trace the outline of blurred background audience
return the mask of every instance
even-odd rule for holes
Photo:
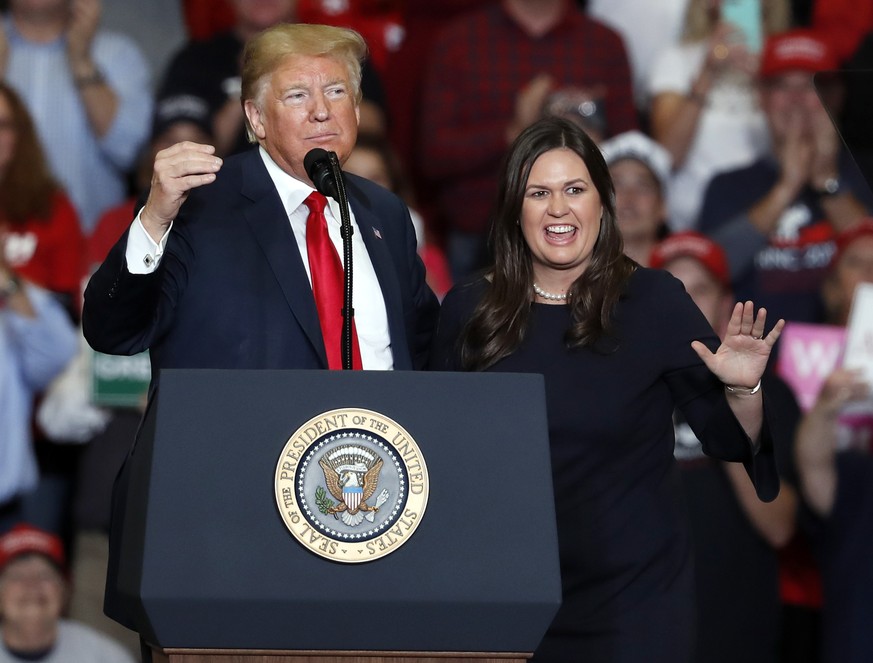
[[[813,545],[820,568],[823,596],[821,619],[822,660],[827,663],[868,661],[873,653],[873,634],[867,626],[873,613],[873,574],[869,560],[873,547],[873,404],[871,397],[870,366],[863,371],[849,370],[836,361],[821,385],[817,398],[805,414],[798,429],[795,442],[796,478],[805,506],[801,523]],[[837,235],[835,251],[823,287],[827,323],[843,328],[849,323],[853,299],[860,284],[873,284],[873,221],[869,219]]]
[[[111,0],[102,4],[101,26],[110,31],[124,34],[134,39],[148,62],[153,89],[158,83],[157,77],[164,71],[175,52],[181,47],[188,37],[181,4],[178,0],[151,0],[144,2],[137,0]]]
[[[86,625],[62,618],[70,589],[62,540],[50,533],[27,525],[20,525],[0,537],[0,661],[43,661],[47,663],[88,662],[101,663],[133,663],[134,657],[120,645]]]
[[[21,95],[31,114],[53,173],[73,201],[84,233],[90,232],[101,212],[125,198],[127,172],[132,166],[147,135],[152,105],[151,85],[147,62],[131,37],[103,30],[100,26],[101,0],[10,0],[0,37],[0,69],[6,82]]]
[[[868,119],[872,93],[873,41],[873,0],[331,0],[0,0],[0,249],[0,531],[25,520],[59,537],[73,578],[69,613],[136,648],[136,640],[100,615],[111,484],[140,420],[139,401],[111,405],[94,390],[104,358],[76,350],[81,283],[128,225],[148,185],[155,151],[181,140],[212,143],[222,155],[246,148],[239,97],[239,58],[247,38],[278,21],[324,22],[358,29],[368,42],[359,144],[345,167],[398,193],[409,205],[429,283],[439,296],[482,266],[496,193],[494,178],[512,137],[543,114],[577,121],[602,147],[616,186],[616,207],[626,253],[643,267],[671,233],[693,229],[707,236],[704,254],[653,264],[679,270],[688,290],[709,292],[699,304],[719,330],[719,302],[729,293],[767,307],[770,318],[845,326],[854,282],[873,280],[865,252],[873,254],[873,235],[863,230],[872,211],[873,129]],[[718,661],[745,646],[742,660],[775,660],[790,663],[873,660],[873,645],[849,631],[853,619],[870,615],[862,560],[871,531],[863,486],[869,455],[833,449],[833,430],[847,385],[861,399],[862,388],[838,370],[805,418],[797,444],[797,467],[789,455],[784,507],[798,486],[800,525],[783,547],[790,518],[763,519],[729,468],[688,458],[687,497],[693,514],[712,502],[736,515],[730,532],[703,531],[701,575],[706,575],[715,549],[728,548],[758,579],[755,609],[724,626],[749,626],[720,651],[706,648],[727,632],[708,628],[724,606],[752,601],[745,585],[701,580],[701,660]],[[33,421],[57,383],[70,377],[82,409],[99,407],[105,419],[77,444],[54,438]],[[773,621],[773,571],[778,548],[783,617]],[[784,608],[804,594],[806,621]],[[823,614],[826,658],[819,656],[818,613]],[[694,448],[677,427],[677,456]],[[813,541],[814,558],[795,545],[805,537]],[[824,601],[818,588],[818,559],[823,563]],[[831,499],[814,492],[824,475]],[[796,419],[789,404],[777,403],[788,422]],[[712,269],[714,254],[724,255],[725,268]]]
[[[681,39],[663,50],[652,66],[649,83],[651,132],[653,137],[667,148],[671,155],[673,167],[669,197],[669,213],[672,230],[695,228],[704,189],[710,178],[719,171],[744,165],[763,153],[766,148],[765,121],[757,101],[755,83],[759,44],[751,44],[739,26],[724,19],[722,9],[728,0],[689,0],[684,19]],[[788,26],[788,0],[761,0],[759,31],[768,34],[780,32]]]
[[[697,635],[694,660],[699,663],[719,663],[744,662],[775,663],[780,660],[781,608],[777,551],[789,543],[795,530],[798,494],[784,482],[776,499],[768,504],[759,500],[747,475],[740,464],[722,462],[705,455],[700,442],[678,410],[674,416],[676,441],[674,454],[679,464],[681,480],[689,515],[695,559],[695,592],[697,607]],[[650,261],[652,267],[668,270],[681,282],[717,333],[724,333],[735,299],[731,291],[726,255],[715,242],[696,232],[687,231],[672,235],[654,247]],[[798,407],[787,385],[772,374],[764,378],[768,409],[776,413],[784,428],[776,449],[783,455],[780,465],[784,466],[799,413]]]
[[[589,0],[585,3],[589,14],[616,30],[623,38],[631,63],[635,101],[639,112],[647,119],[649,104],[649,80],[654,62],[666,48],[680,40],[683,23],[689,0],[661,0],[657,3],[646,0]]]
[[[43,329],[35,340],[15,340],[23,355],[13,358],[13,365],[28,367],[29,363],[47,361],[39,376],[51,370],[50,379],[59,374],[73,356],[66,356],[60,367],[50,368],[53,348],[46,344],[55,336],[78,324],[85,244],[76,213],[68,197],[51,172],[29,113],[19,94],[9,85],[0,82],[0,260],[9,284],[25,281],[34,287],[35,307],[29,314],[31,327],[40,322]],[[54,531],[62,531],[68,515],[70,479],[78,451],[74,446],[56,444],[44,428],[32,424],[30,419],[33,396],[41,396],[49,384],[41,378],[28,378],[29,398],[20,402],[27,408],[0,420],[15,429],[25,422],[27,426],[26,443],[27,457],[39,459],[39,479],[35,473],[17,499],[17,515]],[[9,306],[5,316],[11,339],[23,331],[19,317],[24,311],[19,307]],[[6,439],[0,434],[0,443],[22,444],[21,430]],[[59,329],[53,312],[56,307],[63,312],[65,328]],[[62,335],[56,349],[62,353],[67,346]],[[49,424],[61,424],[55,418]],[[5,365],[1,370],[12,371]]]
[[[795,321],[818,322],[822,317],[819,294],[822,278],[834,251],[833,234],[856,224],[873,209],[871,190],[842,144],[826,108],[838,109],[842,88],[838,76],[820,77],[818,92],[812,81],[815,71],[832,71],[838,64],[826,41],[807,29],[798,29],[769,38],[765,46],[759,73],[760,97],[767,121],[770,149],[752,164],[717,174],[706,189],[698,228],[711,235],[726,249],[737,297],[752,299],[776,316]]]
[[[31,429],[34,399],[65,367],[73,358],[77,349],[77,338],[74,328],[60,304],[47,292],[21,278],[0,256],[0,421],[2,425],[0,432],[0,532],[8,530],[23,518],[24,510],[23,500],[37,487],[39,473]]]
[[[638,120],[633,100],[631,73],[623,41],[615,31],[580,11],[570,0],[497,0],[455,19],[437,35],[423,71],[421,134],[418,156],[427,187],[432,187],[436,202],[436,223],[445,228],[445,247],[454,280],[466,278],[483,266],[488,229],[496,192],[496,172],[509,143],[525,128],[542,115],[551,95],[596,91],[604,106],[604,137],[637,128]]]
[[[427,238],[427,228],[423,217],[415,208],[414,193],[400,163],[399,159],[386,136],[372,133],[360,133],[355,147],[344,165],[344,169],[349,172],[371,180],[394,192],[409,205],[411,218],[415,229],[418,251],[426,267],[428,284],[440,300],[448,291],[452,284],[451,276],[445,254],[437,243]]]

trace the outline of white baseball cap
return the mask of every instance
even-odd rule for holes
[[[602,143],[600,147],[607,165],[611,166],[615,162],[626,159],[634,159],[646,165],[658,181],[660,185],[662,193],[666,193],[671,167],[671,158],[668,151],[653,139],[638,131],[630,131],[618,135]]]

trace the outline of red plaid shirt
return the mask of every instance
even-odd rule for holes
[[[556,86],[589,87],[602,84],[606,89],[607,131],[612,135],[637,128],[638,122],[632,96],[631,75],[625,48],[618,34],[569,4],[562,22],[542,37],[531,37],[508,15],[499,1],[487,7],[462,16],[447,27],[436,39],[427,68],[424,84],[420,166],[425,176],[436,189],[440,211],[449,227],[473,233],[486,231],[496,195],[498,169],[507,148],[506,137],[507,126],[513,118],[517,93],[538,74],[545,72],[552,76]]]

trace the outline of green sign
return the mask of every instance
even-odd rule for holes
[[[94,405],[114,407],[140,407],[144,405],[150,378],[150,367],[148,351],[132,356],[117,356],[93,352],[91,357],[92,401]]]

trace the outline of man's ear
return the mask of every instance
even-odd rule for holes
[[[262,119],[262,115],[258,106],[254,100],[249,99],[244,102],[244,110],[255,136],[260,140],[264,139],[266,135],[266,131]]]

